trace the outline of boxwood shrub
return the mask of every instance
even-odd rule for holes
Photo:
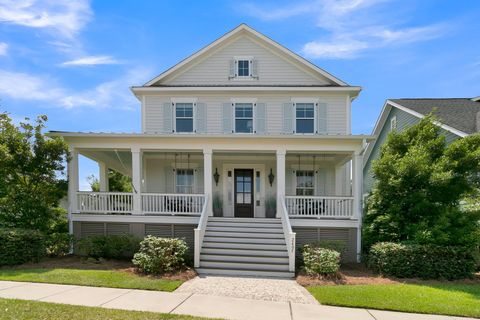
[[[337,251],[331,249],[319,247],[314,245],[304,245],[302,249],[302,253],[305,272],[310,275],[328,275],[335,274],[338,272],[340,265],[340,253]]]
[[[45,241],[43,234],[35,230],[4,228],[0,228],[0,265],[11,265],[20,264],[28,262],[38,262],[46,254]]]
[[[139,247],[140,239],[131,235],[96,235],[94,236],[88,236],[77,241],[77,253],[97,259],[101,258],[112,259],[131,259]]]
[[[180,271],[186,268],[186,257],[188,249],[186,242],[183,240],[175,238],[161,238],[153,236],[147,236],[140,244],[140,250],[134,256],[132,263],[142,272],[149,274],[154,274],[156,275],[171,272],[175,272]]]
[[[367,265],[372,269],[382,274],[402,278],[412,278],[416,277],[426,279],[446,279],[451,280],[472,277],[475,270],[475,261],[471,250],[461,247],[431,245],[409,244],[382,242],[372,246],[367,258]]]

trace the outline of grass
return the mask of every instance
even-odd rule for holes
[[[476,317],[480,317],[480,285],[476,284],[431,284],[427,285],[409,284],[394,284],[390,285],[349,285],[327,286],[314,286],[306,288],[321,304],[340,306],[353,307],[421,313]]]
[[[0,280],[63,284],[82,285],[102,287],[154,290],[172,292],[182,284],[183,280],[170,280],[144,276],[118,270],[88,270],[60,268],[39,268],[35,269],[0,269]]]
[[[169,314],[146,312],[118,310],[93,307],[88,307],[30,301],[7,299],[0,299],[0,320],[11,320],[15,319],[32,320],[63,320],[67,319],[84,320],[98,320],[102,319],[117,320],[191,320],[207,319],[197,317]]]

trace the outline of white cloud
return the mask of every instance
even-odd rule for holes
[[[72,37],[78,33],[90,20],[93,14],[91,9],[89,0],[64,0],[60,1],[52,0],[0,0],[0,21],[7,23],[34,28],[40,28],[51,29],[60,34],[67,37]]]
[[[67,66],[84,66],[97,65],[114,64],[118,64],[122,62],[116,59],[111,56],[87,56],[80,58],[64,62],[60,65]]]
[[[350,58],[354,57],[357,53],[364,49],[368,48],[368,43],[359,41],[351,40],[340,40],[336,41],[325,42],[315,41],[309,42],[305,44],[302,51],[308,56],[312,57],[335,58],[341,59]]]
[[[7,55],[8,48],[8,44],[3,42],[0,42],[0,56],[4,56]]]

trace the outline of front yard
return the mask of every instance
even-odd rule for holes
[[[177,274],[160,277],[148,276],[136,273],[131,263],[127,261],[104,261],[96,262],[76,257],[67,257],[63,258],[54,258],[46,259],[39,263],[31,263],[13,267],[4,267],[0,268],[0,280],[37,282],[48,283],[81,285],[103,287],[135,289],[154,290],[172,292],[177,288],[185,281],[195,276],[195,274],[192,270]]]

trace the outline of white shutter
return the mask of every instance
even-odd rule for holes
[[[172,133],[173,131],[173,107],[172,103],[168,102],[163,104],[163,132],[166,133]]]
[[[318,103],[317,106],[317,133],[320,134],[326,134],[328,133],[327,126],[327,104],[325,103]]]
[[[256,78],[258,78],[258,61],[256,59],[252,59],[254,60],[251,60],[251,77]]]
[[[232,133],[233,131],[233,114],[232,116],[233,107],[231,103],[224,103],[223,106],[223,132],[226,133]]]
[[[294,116],[293,118],[294,112],[294,108],[293,103],[284,103],[283,106],[283,133],[288,134],[294,133],[293,126],[293,122]]]
[[[264,103],[257,103],[255,107],[255,133],[260,134],[266,134],[266,104]]]
[[[198,133],[206,133],[207,131],[207,107],[205,103],[196,103],[196,105],[194,109],[195,111],[195,131]]]
[[[229,63],[229,78],[233,78],[236,77],[237,70],[236,65],[236,60],[230,60]]]

